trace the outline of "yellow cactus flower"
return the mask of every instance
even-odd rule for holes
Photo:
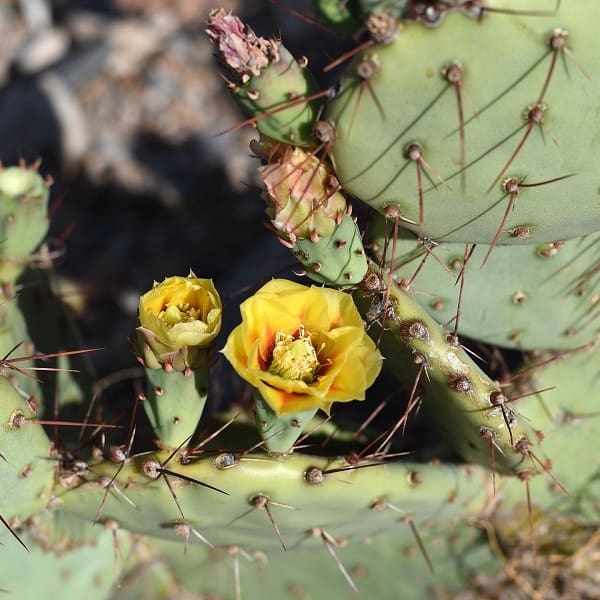
[[[382,358],[374,343],[365,332],[362,320],[350,295],[340,291],[313,286],[308,287],[285,280],[272,280],[241,305],[242,323],[230,334],[223,352],[238,374],[256,388],[264,400],[277,415],[306,411],[319,408],[329,412],[332,403],[364,399],[366,389],[372,385],[382,367]]]
[[[166,278],[163,282],[154,284],[153,288],[140,298],[139,307],[139,318],[140,326],[138,330],[143,337],[146,350],[151,350],[161,364],[162,355],[169,353],[176,353],[183,350],[207,348],[218,334],[221,327],[222,307],[220,297],[211,279],[199,279],[191,272],[188,277],[175,276]],[[144,361],[155,368],[161,365],[152,365],[153,361],[145,351]]]

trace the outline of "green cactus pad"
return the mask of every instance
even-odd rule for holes
[[[263,399],[258,391],[254,390],[253,394],[255,405],[256,416],[255,420],[257,429],[264,442],[265,448],[271,453],[287,453],[291,451],[294,445],[303,432],[311,422],[317,411],[316,409],[278,416]]]
[[[486,12],[479,21],[453,11],[436,30],[409,21],[391,44],[370,47],[349,66],[342,82],[342,92],[329,106],[328,116],[337,126],[333,157],[338,177],[344,189],[383,213],[391,204],[398,207],[407,227],[424,237],[442,241],[481,243],[511,244],[524,242],[519,232],[528,229],[527,243],[549,242],[580,236],[600,229],[599,179],[596,164],[598,145],[594,124],[600,105],[597,78],[590,75],[600,50],[596,28],[600,7],[594,0],[563,2],[555,13],[547,2],[506,0],[486,3],[490,8],[505,9],[510,12]],[[511,176],[520,185],[513,197],[502,185]],[[547,16],[528,15],[526,10],[548,10]],[[465,140],[461,143],[461,113]]]
[[[322,237],[316,242],[306,239],[298,239],[292,250],[294,255],[306,269],[306,275],[311,279],[317,282],[340,286],[357,284],[362,280],[367,271],[367,261],[363,246],[360,232],[354,219],[349,215],[345,215],[340,223],[331,235]]]
[[[351,585],[356,586],[359,596],[387,600],[429,598],[434,589],[450,592],[465,587],[476,573],[497,571],[500,566],[485,542],[485,536],[472,526],[454,532],[450,526],[431,523],[418,525],[419,543],[411,526],[390,508],[378,514],[395,516],[391,525],[373,535],[349,539],[334,536],[335,532],[324,531],[332,538],[328,547],[321,537],[307,537],[287,552],[276,548],[263,552],[251,544],[245,546],[233,545],[211,549],[183,536],[171,541],[134,536],[123,530],[95,527],[93,539],[84,544],[66,544],[66,532],[71,534],[78,523],[59,520],[55,527],[63,529],[62,541],[52,537],[58,551],[49,551],[47,533],[38,525],[29,525],[23,535],[31,550],[29,554],[4,553],[0,569],[2,589],[20,598],[33,598],[40,594],[40,580],[43,576],[44,597],[48,600],[83,596],[91,600],[162,600],[169,598],[235,600],[239,598],[250,600],[266,597],[288,600],[302,598],[342,600],[354,596]],[[427,559],[423,555],[419,542],[425,547]],[[26,573],[36,573],[37,577],[26,577]],[[430,570],[426,560],[431,561],[434,571]],[[347,572],[347,580],[338,565]]]
[[[109,600],[119,580],[122,563],[127,563],[127,557],[131,549],[131,542],[126,535],[120,535],[116,548],[113,531],[97,529],[94,543],[79,547],[68,540],[56,544],[54,548],[50,545],[45,532],[36,525],[30,524],[25,528],[30,533],[23,533],[23,539],[30,550],[29,553],[7,550],[6,546],[11,543],[4,535],[0,536],[4,545],[0,565],[0,586],[8,597],[21,598],[35,598],[41,596],[47,600],[58,600],[66,598],[86,598],[86,600]]]
[[[551,388],[532,397],[517,400],[518,410],[527,419],[543,426],[545,436],[541,446],[552,456],[552,473],[569,494],[560,493],[555,482],[545,478],[532,481],[532,497],[546,509],[574,514],[597,523],[600,518],[600,509],[597,500],[600,496],[599,462],[596,450],[600,432],[600,414],[598,410],[598,398],[600,394],[600,346],[596,343],[582,350],[552,355],[542,355],[527,362],[522,369],[523,377],[516,379],[509,395]]]
[[[280,60],[270,65],[258,76],[253,77],[248,83],[236,91],[236,99],[249,115],[262,117],[256,123],[257,129],[264,135],[282,142],[305,147],[314,147],[313,129],[317,113],[315,103],[308,101],[294,101],[317,94],[318,88],[309,71],[300,67],[294,58],[281,44],[279,48]]]
[[[38,246],[45,236],[48,228],[47,207],[49,193],[48,186],[34,168],[21,167],[0,168],[0,282],[13,282],[18,276],[24,264],[28,262],[30,253]]]
[[[578,347],[593,340],[600,330],[597,314],[600,306],[599,286],[600,234],[592,234],[569,241],[527,245],[518,247],[477,245],[466,264],[458,333],[489,343],[520,349],[565,349]],[[397,238],[394,277],[397,281],[411,279],[415,297],[438,322],[452,324],[456,314],[460,287],[456,281],[461,272],[465,255],[465,244],[445,243],[429,249],[434,254],[428,257],[422,244],[416,243],[414,234],[404,232]],[[391,259],[391,228],[385,226],[384,218],[377,218],[371,227],[372,243],[380,260],[385,249],[387,265]],[[482,263],[489,253],[483,269]]]
[[[25,376],[18,376],[19,387],[33,394],[43,405],[39,411],[47,419],[58,406],[62,418],[74,420],[83,419],[87,410],[87,400],[92,397],[96,376],[87,349],[80,353],[68,354],[82,349],[83,344],[70,309],[62,299],[63,290],[59,281],[50,269],[40,269],[28,267],[23,272],[16,283],[24,289],[17,297],[19,316],[15,312],[11,314],[10,326],[16,341],[30,340],[37,353],[49,354],[64,352],[64,355],[46,358],[37,365],[59,370],[55,372],[49,371],[38,377],[42,381]],[[26,345],[15,352],[16,356],[28,354],[30,348]],[[21,322],[26,321],[25,335],[22,333]],[[19,362],[17,366],[22,367],[23,363]]]
[[[208,392],[209,374],[208,363],[185,371],[145,368],[148,386],[144,408],[159,441],[169,447],[176,448],[191,438],[195,431],[204,409]]]
[[[27,322],[18,304],[23,297],[23,292],[17,297],[15,293],[15,289],[5,285],[4,293],[0,295],[0,356],[10,359],[14,359],[20,356],[31,356],[35,351],[34,345],[30,340]],[[2,373],[10,379],[12,384],[19,389],[22,396],[34,398],[41,401],[42,393],[42,387],[37,379],[29,376],[28,371],[35,363],[31,360],[24,360],[12,365],[24,371],[22,372],[5,368]]]
[[[468,511],[477,511],[484,499],[487,473],[476,469],[467,474],[448,466],[417,464],[382,464],[366,468],[353,469],[347,461],[315,456],[293,455],[274,459],[263,454],[240,456],[226,454],[195,460],[188,464],[180,464],[175,458],[156,471],[156,464],[164,463],[169,455],[162,453],[137,456],[122,468],[110,463],[94,463],[73,489],[58,490],[61,511],[92,521],[99,512],[99,507],[109,481],[119,472],[100,512],[100,523],[110,518],[129,531],[167,539],[177,539],[177,524],[182,523],[192,527],[214,546],[240,545],[266,551],[281,547],[283,539],[289,549],[299,544],[318,545],[320,540],[307,540],[307,532],[316,527],[322,527],[338,536],[360,538],[384,530],[398,520],[398,512],[376,510],[378,498],[400,508],[403,515],[414,516],[419,522],[428,518],[460,518]],[[274,530],[264,506],[253,500],[263,497],[281,533],[281,540]],[[173,497],[164,476],[168,479],[177,501]]]
[[[21,520],[40,510],[50,501],[56,463],[51,456],[51,444],[41,425],[26,422],[35,416],[30,407],[11,385],[5,377],[0,377],[0,461],[0,513],[7,522],[13,519]]]
[[[156,542],[149,547],[155,550],[153,564],[163,577],[165,566],[171,574],[171,588],[182,594],[183,588],[194,594],[193,599],[212,598],[223,600],[273,598],[280,600],[310,599],[315,600],[344,600],[355,597],[383,600],[405,600],[434,598],[434,590],[452,591],[463,588],[474,574],[498,569],[498,562],[486,545],[482,533],[470,527],[457,532],[432,524],[419,526],[419,535],[435,570],[432,574],[408,524],[402,522],[402,516],[396,513],[396,522],[389,531],[355,540],[336,539],[331,548],[359,593],[354,592],[322,539],[308,539],[286,553],[282,551],[256,552],[252,546],[223,548],[211,550],[198,545],[190,545],[185,555],[183,551],[184,542]]]

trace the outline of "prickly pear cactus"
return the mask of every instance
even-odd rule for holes
[[[191,273],[155,283],[140,299],[135,353],[145,372],[146,388],[137,395],[129,423],[91,422],[94,395],[71,402],[66,387],[56,386],[56,406],[71,408],[79,420],[41,419],[55,405],[25,389],[18,361],[3,359],[0,443],[1,588],[24,598],[39,593],[39,584],[21,573],[43,573],[45,597],[250,599],[277,598],[589,598],[598,597],[599,504],[597,443],[600,350],[598,273],[600,221],[595,164],[597,137],[593,122],[599,103],[592,66],[600,48],[592,27],[600,10],[592,0],[534,1],[362,1],[343,3],[319,0],[316,11],[335,30],[369,35],[343,67],[339,86],[320,92],[304,60],[295,61],[279,39],[264,39],[222,8],[211,11],[206,28],[229,73],[230,87],[262,137],[251,145],[260,161],[268,226],[297,260],[306,282],[272,279],[240,305],[241,322],[217,348],[223,306],[212,280]],[[249,401],[231,397],[232,411],[205,415],[217,349],[247,384]],[[59,322],[57,305],[20,302],[6,311],[6,351],[40,325],[45,310]],[[1,193],[16,194],[22,207],[46,190],[29,171],[0,172]],[[136,412],[143,405],[154,440],[137,440]],[[25,208],[14,220],[31,219],[33,232],[47,216]],[[363,201],[380,215],[351,209],[351,196]],[[36,234],[18,263],[24,265],[42,239]],[[55,334],[57,356],[65,359],[64,339]],[[77,436],[57,435],[57,428],[77,426]],[[7,172],[19,185],[2,185]],[[529,352],[508,354],[502,346]]]

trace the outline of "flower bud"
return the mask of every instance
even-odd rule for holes
[[[340,191],[341,186],[336,178],[319,158],[300,149],[288,146],[271,158],[272,163],[259,169],[259,173],[265,185],[266,190],[267,214],[280,237],[292,244],[296,243],[297,239],[310,239],[317,242],[319,237],[331,235],[347,211],[347,203]]]
[[[211,280],[198,278],[191,272],[187,277],[174,276],[154,284],[153,288],[141,297],[139,305],[138,352],[145,365],[150,368],[171,367],[177,370],[193,368],[198,359],[199,354],[204,354],[219,332],[221,327],[222,307],[220,297]]]

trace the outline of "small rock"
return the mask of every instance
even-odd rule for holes
[[[70,43],[69,37],[64,30],[56,28],[40,30],[28,38],[16,54],[14,61],[15,67],[21,72],[27,74],[34,74],[56,63],[64,57],[69,47]]]

